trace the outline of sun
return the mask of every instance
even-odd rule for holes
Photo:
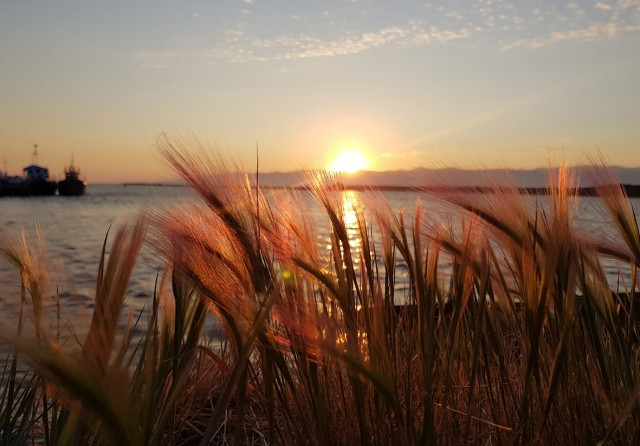
[[[367,168],[369,164],[367,158],[361,150],[356,148],[346,148],[339,151],[328,164],[327,170],[332,173],[341,173],[352,174]]]

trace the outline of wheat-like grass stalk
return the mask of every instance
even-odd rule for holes
[[[618,239],[587,232],[577,221],[578,190],[568,168],[550,172],[548,198],[522,194],[516,187],[495,186],[491,193],[443,188],[435,190],[438,200],[448,205],[448,221],[435,214],[429,202],[396,213],[374,192],[356,195],[339,189],[340,177],[315,175],[309,192],[268,192],[252,187],[242,169],[230,168],[197,140],[174,141],[163,135],[159,143],[166,160],[198,193],[201,201],[184,208],[149,212],[150,240],[166,263],[141,338],[132,335],[140,319],[118,334],[129,277],[145,234],[145,222],[118,230],[107,259],[106,242],[96,290],[96,308],[81,353],[74,356],[52,342],[30,342],[25,334],[16,343],[37,371],[56,387],[56,396],[68,411],[57,440],[136,445],[228,441],[240,444],[259,430],[262,444],[511,444],[515,443],[578,444],[605,441],[628,444],[638,439],[639,339],[634,301],[640,237],[632,207],[619,186],[598,166],[595,174],[597,190],[617,229]],[[612,293],[601,262],[605,256],[627,263],[631,270],[630,298]],[[307,193],[318,202],[328,225],[328,241],[319,241],[314,223],[301,208]],[[202,334],[207,312],[215,316],[225,329],[220,347],[206,346]],[[16,257],[15,265],[26,271],[25,262]],[[27,287],[37,291],[42,280]]]

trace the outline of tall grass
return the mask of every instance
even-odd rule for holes
[[[246,175],[205,154],[198,142],[161,140],[160,149],[168,162],[200,196],[200,201],[185,209],[158,211],[116,233],[108,257],[104,249],[96,291],[96,306],[87,336],[75,353],[64,347],[45,329],[36,336],[3,336],[15,358],[24,359],[37,378],[19,378],[15,369],[4,373],[3,388],[14,382],[13,398],[3,397],[3,418],[3,433],[31,438],[22,423],[39,426],[53,418],[42,411],[55,406],[57,429],[46,434],[50,444],[403,444],[634,444],[640,441],[638,326],[636,295],[640,237],[631,203],[601,165],[595,165],[593,179],[618,238],[586,230],[575,222],[579,198],[569,169],[561,169],[550,177],[548,205],[515,189],[496,188],[493,194],[447,189],[436,197],[459,211],[444,223],[419,203],[410,218],[402,211],[395,213],[375,193],[347,209],[333,177],[314,177],[312,193],[326,216],[330,241],[323,245],[298,193],[283,193],[274,200],[250,185]],[[117,333],[129,276],[144,238],[148,240],[167,263],[146,322],[133,320],[122,333]],[[601,263],[607,257],[630,266],[631,278],[624,293],[611,290]],[[215,315],[225,331],[221,345],[209,344],[201,334],[207,313]],[[22,410],[24,395],[41,394],[46,387],[54,393],[31,398],[30,411]],[[9,259],[30,249],[4,250]],[[31,274],[23,263],[14,262],[25,278]],[[144,325],[143,336],[133,336],[135,325]],[[401,296],[398,284],[404,280],[409,285]]]

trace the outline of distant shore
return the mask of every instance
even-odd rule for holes
[[[506,191],[513,190],[513,188],[505,187],[477,186],[400,186],[378,185],[373,186],[361,185],[346,185],[336,184],[330,187],[336,190],[371,191],[396,191],[400,192],[405,191],[436,193],[458,192],[463,191],[473,193],[492,193],[498,190]],[[553,189],[546,187],[519,187],[515,189],[522,194],[539,195],[550,195]],[[123,187],[188,187],[188,184],[156,183],[123,183]],[[293,186],[261,185],[261,189],[276,190],[298,190],[309,191],[313,187],[303,185]],[[640,185],[635,185],[623,184],[621,185],[628,197],[635,198],[640,197]],[[580,187],[575,189],[578,196],[597,196],[595,187]]]

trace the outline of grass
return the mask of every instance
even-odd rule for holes
[[[448,190],[436,198],[458,208],[458,221],[440,222],[418,203],[411,219],[391,209],[372,193],[370,203],[346,208],[333,178],[318,178],[312,191],[330,226],[330,251],[318,244],[315,227],[296,193],[270,200],[250,185],[245,175],[206,154],[196,141],[162,141],[160,149],[168,162],[202,198],[190,208],[153,213],[116,231],[109,251],[105,240],[89,334],[70,345],[62,340],[60,319],[44,319],[40,310],[45,283],[43,258],[25,237],[18,245],[5,244],[2,253],[21,272],[23,305],[17,327],[1,332],[8,353],[2,376],[0,438],[3,444],[107,444],[130,445],[183,444],[385,444],[636,444],[640,442],[640,365],[636,287],[640,237],[633,209],[616,181],[608,175],[601,160],[595,160],[592,177],[617,236],[588,231],[576,224],[577,197],[569,170],[561,169],[550,180],[550,205],[541,207],[533,197],[500,187],[491,195]],[[128,280],[140,247],[146,240],[167,261],[146,319],[131,317],[125,328],[120,328]],[[628,266],[632,276],[623,293],[612,292],[601,263],[607,257]],[[224,328],[224,342],[214,345],[201,334],[208,314],[214,314]],[[401,296],[398,285],[405,279],[409,288]]]

